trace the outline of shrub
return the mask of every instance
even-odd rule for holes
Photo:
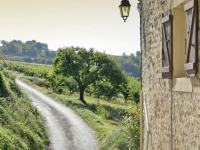
[[[109,114],[105,108],[98,102],[96,108],[96,113],[102,117],[102,118],[107,119],[109,118]]]
[[[3,150],[26,150],[28,149],[25,144],[25,143],[22,142],[21,139],[12,134],[10,131],[4,128],[0,127],[0,149]]]
[[[140,144],[140,114],[138,106],[136,107],[130,107],[128,111],[127,112],[126,116],[124,118],[124,123],[127,127],[127,132],[129,140],[129,145],[128,143],[129,150],[139,150]]]
[[[39,78],[35,77],[33,77],[32,80],[33,83],[39,86],[45,87],[46,85],[46,80],[44,79]]]
[[[125,128],[123,127],[118,127],[120,128],[116,128],[105,138],[101,148],[103,150],[127,150],[128,148],[127,137],[126,132],[127,132]]]

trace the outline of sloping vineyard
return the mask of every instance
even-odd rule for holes
[[[32,105],[30,101],[26,96],[20,89],[15,82],[15,76],[11,75],[9,71],[2,70],[0,73],[0,149],[5,150],[21,150],[21,149],[25,150],[48,149],[48,145],[49,141],[47,135],[41,115],[37,112],[36,108]]]
[[[8,61],[4,61],[3,66],[10,70],[13,70],[22,73],[27,76],[33,77],[37,77],[42,78],[38,84],[47,88],[52,88],[54,92],[59,93],[65,93],[72,94],[78,92],[78,86],[74,79],[70,77],[67,77],[63,75],[57,75],[53,70],[53,66],[49,65],[41,65],[37,64],[23,63]],[[94,82],[96,83],[91,85],[86,89],[86,93],[90,95],[92,95],[97,98],[102,98],[107,100],[114,99],[119,96],[120,96],[121,94],[125,101],[135,101],[137,104],[139,101],[139,92],[141,87],[140,83],[141,84],[139,80],[134,78],[130,76],[127,76],[127,81],[128,81],[126,85],[125,84],[121,85],[121,89],[117,89],[116,87],[112,85],[108,82],[104,81]]]

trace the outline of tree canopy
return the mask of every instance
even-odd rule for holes
[[[103,53],[96,51],[92,48],[91,47],[88,51],[84,48],[76,47],[68,47],[60,49],[59,49],[56,56],[54,60],[54,71],[56,74],[60,74],[68,77],[72,76],[75,81],[77,82],[79,88],[80,96],[80,100],[84,103],[85,103],[84,96],[84,91],[88,86],[96,81],[100,81],[106,79],[106,81],[110,82],[116,88],[120,88],[120,84],[125,83],[127,82],[125,73],[121,70],[119,63],[109,56]]]

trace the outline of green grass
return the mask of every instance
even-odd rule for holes
[[[0,96],[0,150],[48,150],[49,148],[49,141],[47,133],[45,128],[44,127],[44,122],[40,114],[39,113],[36,117],[35,111],[36,113],[36,108],[32,105],[30,101],[27,97],[19,88],[16,84],[14,80],[15,77],[13,76],[8,72],[1,72],[0,70],[0,90],[4,89]]]
[[[127,150],[128,148],[128,138],[126,133],[127,131],[126,127],[122,124],[123,116],[125,116],[126,112],[130,103],[126,103],[121,99],[117,99],[114,101],[109,102],[104,100],[86,96],[85,99],[88,105],[84,105],[81,101],[78,100],[78,94],[76,95],[60,95],[53,93],[51,89],[47,89],[44,87],[38,86],[32,83],[38,83],[34,80],[38,80],[34,77],[25,77],[21,76],[20,79],[25,82],[42,92],[59,101],[76,112],[89,126],[91,128],[95,131],[99,142],[99,146],[101,150]],[[112,120],[119,123],[119,125],[117,126],[112,124],[108,122],[108,120]]]

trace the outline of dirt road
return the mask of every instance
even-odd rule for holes
[[[96,137],[93,131],[71,110],[65,106],[43,94],[17,79],[16,80],[17,84],[23,89],[32,101],[33,103],[41,113],[42,114],[46,121],[46,126],[50,137],[51,145],[50,145],[52,150],[98,150],[98,147]]]

